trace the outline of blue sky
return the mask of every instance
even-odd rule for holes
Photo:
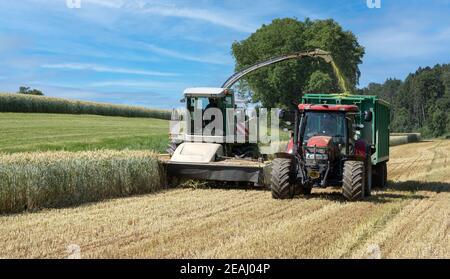
[[[144,0],[81,0],[81,9],[69,9],[65,0],[0,1],[0,92],[16,92],[19,86],[24,85],[43,90],[47,95],[87,100],[167,108],[177,106],[184,88],[194,86],[220,86],[233,71],[234,63],[230,49],[232,42],[244,39],[263,24],[268,24],[276,17],[288,17],[320,19],[333,18],[345,28],[355,33],[360,43],[366,47],[364,62],[360,67],[362,74],[360,85],[364,86],[371,82],[382,82],[389,77],[402,78],[419,67],[450,62],[450,0],[381,0],[381,9],[369,9],[365,0],[321,0],[317,1],[271,0],[229,0],[223,1],[201,0],[194,1]]]

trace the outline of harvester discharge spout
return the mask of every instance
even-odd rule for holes
[[[315,49],[317,50],[302,52],[297,52],[272,58],[268,60],[260,62],[245,68],[238,72],[232,75],[222,86],[222,88],[230,88],[243,77],[261,68],[274,64],[279,63],[283,61],[295,59],[300,59],[308,57],[313,58],[322,58],[326,63],[330,63],[337,78],[340,86],[343,91],[342,93],[349,93],[349,88],[350,88],[346,79],[335,62],[330,52],[319,49]]]

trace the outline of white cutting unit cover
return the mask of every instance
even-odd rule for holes
[[[223,156],[223,148],[220,144],[204,143],[193,143],[187,142],[189,143],[183,143],[179,145],[175,152],[172,156],[171,161],[173,162],[196,163],[206,163],[215,162],[216,156]]]

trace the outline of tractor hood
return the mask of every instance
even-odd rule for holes
[[[315,136],[311,138],[310,138],[307,143],[307,147],[311,147],[326,148],[331,147],[332,141],[332,137],[328,136]]]

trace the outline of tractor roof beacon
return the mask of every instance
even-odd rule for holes
[[[341,185],[345,197],[350,200],[358,200],[370,194],[372,186],[386,187],[386,163],[389,158],[389,105],[375,96],[367,96],[349,95],[347,91],[345,94],[310,94],[303,96],[302,101],[294,111],[294,130],[286,151],[275,155],[275,159],[271,162],[265,161],[259,152],[258,146],[247,142],[238,144],[228,144],[218,138],[206,138],[187,122],[187,130],[180,141],[174,141],[171,145],[171,159],[166,161],[168,176],[173,177],[191,178],[220,181],[252,183],[256,185],[270,184],[273,198],[286,199],[298,194],[310,194],[312,188]],[[331,54],[322,50],[306,51],[273,58],[248,67],[233,75],[219,88],[189,88],[184,91],[183,101],[186,105],[187,111],[203,100],[213,100],[225,116],[228,108],[235,108],[235,97],[230,87],[244,76],[258,69],[290,59],[300,59],[306,57],[317,57],[334,64]],[[264,175],[270,172],[270,182],[265,183],[268,179]],[[345,83],[340,87],[347,87]]]

